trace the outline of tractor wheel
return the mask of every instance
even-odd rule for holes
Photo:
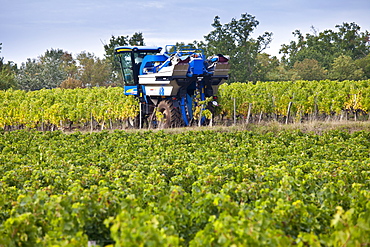
[[[178,108],[175,108],[172,101],[170,100],[166,100],[159,102],[159,103],[157,107],[157,111],[163,114],[163,118],[158,121],[158,126],[165,128],[178,127],[182,126],[182,120],[181,115]]]

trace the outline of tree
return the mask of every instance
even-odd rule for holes
[[[212,25],[213,29],[208,35],[204,36],[207,43],[207,55],[223,53],[225,55],[230,55],[233,59],[229,61],[231,62],[230,77],[230,81],[256,81],[258,78],[258,74],[255,69],[257,61],[257,55],[267,48],[272,39],[272,33],[266,32],[263,35],[259,36],[255,39],[250,37],[254,30],[259,24],[255,17],[246,13],[241,15],[241,19],[237,20],[233,18],[230,23],[222,25],[220,21],[220,17],[216,16]]]
[[[266,53],[259,53],[257,56],[256,61],[256,65],[255,70],[256,80],[261,81],[268,81],[273,80],[269,76],[279,65],[279,61],[277,57],[276,56],[270,57],[270,55]]]
[[[356,64],[351,57],[344,55],[342,55],[335,59],[334,60],[331,70],[329,71],[329,75],[330,79],[343,81],[344,80],[360,80],[364,78],[364,73],[362,69],[356,65]]]
[[[320,65],[328,70],[333,63],[335,58],[339,57],[341,55],[346,55],[354,59],[359,59],[364,57],[370,53],[370,46],[368,45],[370,33],[368,31],[360,32],[360,27],[355,23],[344,23],[341,25],[336,25],[339,31],[326,30],[322,32],[319,32],[312,26],[313,34],[306,34],[305,36],[298,30],[292,33],[299,40],[295,41],[291,41],[289,45],[284,44],[280,50],[283,55],[282,60],[284,62],[292,68],[297,61],[302,61],[305,59],[314,59],[318,61]]]
[[[74,61],[71,54],[67,53],[60,49],[52,49],[46,51],[44,55],[40,56],[37,60],[35,59],[28,59],[26,63],[22,63],[18,74],[17,79],[20,89],[31,91],[35,90],[39,90],[43,88],[49,89],[58,87],[58,86],[71,75],[75,74],[73,66],[75,66]]]
[[[137,33],[136,32],[131,36],[133,37],[129,38],[129,44],[133,46],[143,46],[145,45],[144,40],[144,38],[141,32]]]
[[[105,53],[105,57],[111,61],[113,61],[114,55],[114,49],[119,46],[132,45],[143,46],[145,45],[144,40],[144,38],[141,32],[137,33],[136,31],[132,36],[133,37],[125,36],[118,36],[116,38],[113,34],[110,39],[109,43],[104,45]]]
[[[0,57],[0,90],[5,90],[11,88],[17,88],[17,85],[15,77],[17,68],[17,65],[11,62],[9,62],[6,64],[4,64],[4,58],[2,57]],[[0,43],[0,52],[1,54],[2,44],[2,43]]]
[[[109,43],[104,45],[105,53],[105,57],[108,63],[110,63],[112,70],[111,80],[116,83],[123,81],[121,77],[120,67],[118,63],[115,61],[114,56],[114,49],[119,46],[132,45],[143,46],[145,45],[144,40],[144,38],[141,32],[136,32],[131,36],[133,37],[125,36],[118,36],[116,37],[112,35],[110,39]]]
[[[69,77],[61,83],[59,87],[65,89],[66,89],[83,88],[84,86],[81,80],[76,79]]]
[[[281,63],[276,67],[275,67],[270,71],[268,71],[266,77],[266,81],[289,81],[293,79],[291,78],[296,78],[297,76],[295,71],[286,66],[282,63]]]
[[[0,90],[5,90],[11,88],[15,89],[16,87],[17,89],[17,82],[15,77],[16,75],[14,70],[14,66],[15,67],[17,66],[10,62],[9,61],[7,65],[3,63],[3,58],[0,58]]]
[[[20,89],[24,90],[29,91],[39,90],[43,88],[42,85],[42,76],[41,76],[43,68],[41,63],[35,59],[32,59],[32,61],[29,57],[26,62],[27,63],[22,63],[22,64],[17,75],[17,81]]]
[[[296,77],[291,79],[311,80],[322,80],[326,78],[327,76],[327,72],[324,68],[320,66],[317,60],[313,59],[307,59],[307,58],[302,61],[297,61],[294,65],[294,69]]]
[[[46,51],[44,55],[39,58],[42,66],[42,70],[41,74],[43,82],[42,83],[42,88],[50,89],[58,87],[61,83],[63,81],[68,77],[67,71],[66,69],[68,65],[68,61],[63,60],[65,53],[62,49],[52,49]]]
[[[364,75],[366,79],[370,79],[370,52],[366,57],[359,59],[355,61],[356,65],[362,69],[364,73]]]
[[[349,56],[354,60],[362,58],[366,56],[370,53],[370,49],[369,42],[370,35],[369,31],[360,32],[361,27],[354,23],[343,23],[343,25],[336,25],[340,32],[335,33],[334,38],[335,44],[337,44],[337,48],[340,52],[344,54],[348,53]]]
[[[101,59],[97,57],[92,53],[83,52],[77,55],[77,59],[79,63],[79,79],[82,83],[83,86],[93,87],[94,86],[105,86],[112,85],[111,80],[111,67],[109,62],[105,59]]]

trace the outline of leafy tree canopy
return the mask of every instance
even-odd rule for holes
[[[361,29],[355,22],[350,23],[345,23],[335,26],[339,31],[327,30],[318,33],[312,26],[313,34],[308,33],[304,36],[299,29],[292,33],[299,40],[295,41],[291,41],[289,45],[284,44],[280,50],[283,55],[282,60],[283,62],[292,67],[298,61],[302,61],[305,59],[314,59],[318,61],[320,65],[327,69],[330,68],[335,59],[341,55],[345,55],[350,57],[353,59],[359,59],[367,56],[370,52],[369,40],[370,34],[368,31],[362,32],[359,30]]]
[[[37,59],[32,59],[32,61],[29,57],[26,62],[27,63],[22,63],[22,64],[17,75],[17,79],[19,87],[23,90],[30,91],[39,90],[43,88],[43,80],[41,75],[43,70],[41,63],[36,60]]]
[[[238,20],[234,18],[229,23],[221,24],[219,15],[215,17],[212,26],[214,30],[204,37],[207,42],[207,54],[217,54],[221,53],[226,55],[230,55],[233,59],[231,59],[230,81],[254,81],[258,79],[257,73],[255,70],[255,66],[257,62],[257,55],[267,48],[272,40],[272,33],[266,32],[262,35],[257,37],[256,39],[250,36],[259,24],[255,17],[245,12]]]
[[[110,85],[111,81],[111,70],[110,63],[107,62],[106,59],[101,59],[97,57],[93,54],[88,52],[83,52],[77,55],[77,59],[79,63],[79,78],[83,86],[106,86]]]
[[[141,32],[136,32],[131,36],[133,37],[125,36],[119,36],[115,37],[113,34],[112,37],[110,39],[109,43],[104,45],[104,47],[106,54],[105,53],[106,58],[110,59],[113,58],[114,52],[114,48],[118,46],[132,45],[143,46],[145,45],[144,40],[144,38]]]
[[[370,52],[366,57],[359,59],[355,61],[356,65],[362,69],[364,73],[365,78],[370,79]]]
[[[110,79],[116,83],[123,80],[121,77],[120,69],[119,65],[114,59],[114,51],[115,47],[129,45],[145,46],[143,34],[140,32],[135,32],[131,37],[127,35],[128,36],[119,36],[115,37],[113,34],[112,36],[109,42],[109,43],[104,45],[105,52],[105,56],[112,69],[112,78]]]
[[[44,88],[49,89],[58,87],[61,83],[69,77],[77,77],[77,69],[75,61],[70,53],[66,52],[61,49],[49,49],[42,55],[37,59],[28,59],[26,63],[22,63],[22,64],[17,75],[17,79],[19,87],[24,90],[30,91],[37,90]]]
[[[317,60],[313,59],[307,59],[307,58],[302,61],[297,61],[294,65],[294,71],[296,76],[297,77],[293,79],[308,80],[316,80],[318,81],[327,78],[327,71],[322,67],[320,65]]]
[[[364,73],[362,69],[358,66],[356,64],[350,56],[342,55],[336,58],[335,58],[329,75],[331,80],[341,80],[339,81],[348,80],[359,80],[364,79]]]
[[[17,83],[15,77],[17,69],[17,65],[11,62],[8,62],[6,65],[4,62],[4,58],[2,57],[0,57],[0,90],[3,90],[11,88],[17,88]],[[2,47],[2,43],[0,43],[0,52],[1,54]]]

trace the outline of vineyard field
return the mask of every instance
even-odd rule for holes
[[[171,133],[163,131],[145,131],[127,132],[122,130],[87,133],[75,132],[68,134],[58,131],[45,132],[19,130],[0,132],[0,247],[31,246],[87,246],[95,243],[100,246],[356,246],[370,246],[370,131],[357,131],[352,133],[336,130],[327,131],[319,135],[295,130],[265,133],[245,131],[216,131],[206,130]]]
[[[215,123],[223,124],[231,119],[238,119],[238,122],[248,122],[275,121],[288,123],[312,120],[370,120],[370,80],[358,81],[326,81],[303,81],[259,82],[255,84],[249,83],[234,83],[221,85],[218,93],[220,106],[216,108],[214,115]],[[0,91],[0,127],[7,130],[22,129],[54,130],[59,129],[99,130],[108,129],[119,129],[126,128],[128,118],[135,118],[139,111],[139,104],[136,98],[123,95],[123,88],[60,89],[44,90],[27,92],[18,90]]]
[[[0,91],[0,128],[10,128],[15,127],[20,128],[46,130],[55,130],[59,128],[66,128],[73,125],[82,126],[87,125],[88,129],[92,124],[101,126],[104,130],[104,125],[111,126],[114,124],[122,124],[122,121],[135,117],[138,113],[139,107],[137,100],[132,96],[124,96],[122,88],[117,87],[113,88],[94,87],[85,89],[46,89],[28,92],[20,90],[14,90]]]
[[[335,119],[340,120],[352,118],[356,120],[362,116],[367,120],[369,119],[370,107],[370,80],[358,81],[336,81],[324,80],[322,81],[285,81],[275,82],[239,83],[226,84],[222,85],[219,90],[221,109],[224,115],[231,117],[235,109],[236,113],[244,118],[249,117],[261,120],[261,118],[268,119],[286,119],[289,114],[291,118],[291,122],[299,122],[303,120],[320,120]]]

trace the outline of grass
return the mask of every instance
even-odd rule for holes
[[[289,124],[284,124],[276,122],[270,122],[255,124],[240,124],[228,126],[223,125],[195,127],[195,126],[190,127],[186,127],[166,129],[151,129],[151,131],[163,131],[167,133],[173,134],[177,134],[186,131],[199,131],[208,130],[222,132],[249,131],[260,133],[269,133],[267,132],[277,133],[283,131],[296,130],[300,130],[305,133],[321,134],[327,132],[331,130],[340,130],[347,131],[350,133],[363,130],[370,131],[370,121],[312,121],[310,122],[299,123]],[[128,132],[146,131],[149,129],[127,129]]]

